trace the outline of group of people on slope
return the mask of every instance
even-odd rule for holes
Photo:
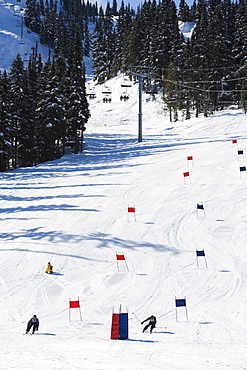
[[[39,320],[36,315],[32,315],[34,316],[28,321],[26,331],[26,333],[27,335],[32,328],[32,334],[34,334],[36,330],[37,331],[38,331],[39,325]],[[45,272],[48,273],[53,273],[53,267],[49,261],[48,263]]]
[[[35,314],[28,322],[27,324],[26,335],[32,328],[32,334],[34,334],[36,330],[37,331],[38,331],[39,325],[39,320]],[[148,321],[150,322],[143,328],[143,334],[150,326],[150,334],[156,326],[157,321],[155,316],[153,315],[152,315],[140,323],[143,324]],[[48,262],[47,267],[45,271],[47,273],[53,273],[53,267],[50,262]]]
[[[39,320],[35,314],[28,322],[27,324],[26,335],[32,328],[32,335],[33,333],[34,335],[35,331],[38,331],[39,325]],[[142,324],[147,321],[149,321],[149,322],[143,329],[143,334],[150,326],[150,332],[151,334],[156,325],[156,317],[153,315],[152,315],[140,323]]]

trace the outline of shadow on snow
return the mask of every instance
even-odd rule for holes
[[[24,228],[22,232],[4,233],[5,232],[0,233],[0,239],[3,241],[17,241],[20,239],[27,238],[29,245],[32,241],[42,240],[46,240],[56,244],[56,247],[60,243],[75,243],[88,241],[95,241],[95,248],[109,248],[111,249],[113,245],[117,248],[121,248],[123,250],[136,250],[143,247],[148,248],[154,249],[158,251],[167,252],[171,252],[177,255],[180,251],[172,247],[166,245],[160,244],[155,244],[143,241],[139,242],[131,240],[114,237],[110,234],[100,233],[94,233],[86,235],[65,234],[61,232],[57,231],[45,231],[39,230],[42,228],[37,228],[25,230]],[[23,251],[33,253],[42,253],[56,255],[64,255],[61,253],[57,253],[53,250],[50,252],[46,250],[44,251],[38,250],[34,250],[23,248],[8,248],[2,249],[1,247],[0,251]],[[84,258],[84,257],[77,255],[70,254],[66,254],[67,257],[78,258]],[[73,245],[71,245],[71,249],[73,249]],[[40,248],[39,244],[36,246]],[[51,244],[51,249],[53,246]]]

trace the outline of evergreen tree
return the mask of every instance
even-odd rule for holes
[[[125,66],[138,65],[140,65],[141,59],[141,55],[142,47],[141,49],[142,35],[143,30],[142,26],[141,17],[139,13],[132,22],[132,25],[129,31],[129,34],[125,42],[123,49],[123,62]]]
[[[57,55],[61,53],[65,56],[67,55],[67,43],[66,32],[67,30],[65,22],[64,15],[61,11],[57,17],[56,15],[55,26],[54,45],[54,51]]]
[[[214,69],[222,67],[226,69],[232,63],[230,56],[231,56],[232,44],[229,38],[227,20],[224,16],[223,8],[222,8],[220,2],[219,4],[214,0],[210,0],[209,3],[208,19],[207,36],[208,41],[207,50],[207,55],[208,53],[210,67],[214,68]],[[224,75],[224,72],[220,72],[218,76]]]
[[[189,7],[185,1],[186,0],[180,0],[179,6],[178,19],[179,21],[183,22],[187,22],[191,20],[190,10]]]
[[[24,71],[24,64],[19,53],[13,62],[12,61],[10,72],[9,74],[11,87],[10,92],[10,101],[11,107],[10,111],[11,115],[11,124],[12,128],[11,132],[12,154],[12,164],[13,168],[18,168],[20,160],[19,153],[19,147],[23,145],[24,138],[23,133],[27,124],[28,103],[26,100],[25,76]]]
[[[84,56],[88,57],[90,56],[91,44],[90,34],[88,26],[88,20],[85,20],[84,25],[84,31],[83,48],[83,52]]]
[[[99,84],[105,83],[103,82],[106,81],[109,76],[107,73],[107,62],[106,43],[101,20],[100,19],[96,21],[96,24],[93,37],[92,38],[93,42],[92,51],[92,57],[93,61],[92,65],[93,69],[94,79],[95,81],[96,79]]]
[[[224,10],[221,5],[220,0],[209,0],[208,7],[208,19],[207,40],[208,38],[207,52],[210,68],[213,68],[208,73],[207,79],[212,81],[209,87],[212,91],[210,95],[213,102],[215,108],[218,109],[219,92],[224,87],[223,82],[223,78],[231,75],[231,71],[232,57],[231,59],[232,51],[232,44],[231,40],[232,36],[228,34],[228,25]]]
[[[56,97],[57,105],[57,115],[58,119],[56,127],[56,133],[59,146],[62,146],[62,152],[64,155],[64,148],[66,144],[66,107],[67,103],[66,88],[64,89],[66,86],[67,64],[65,59],[62,53],[58,54],[60,55],[55,55],[54,62],[54,68],[53,87],[52,91]]]
[[[116,75],[118,71],[126,72],[128,69],[128,64],[126,64],[126,60],[125,51],[126,50],[125,45],[127,42],[128,37],[130,28],[131,30],[132,23],[132,19],[129,7],[125,7],[124,2],[122,1],[117,22],[116,28],[117,30],[115,40],[115,53],[113,61],[112,72],[113,70],[114,75]]]
[[[174,33],[174,25],[177,20],[175,2],[168,0],[162,0],[158,5],[152,29],[151,50],[150,62],[151,66],[155,66],[157,70],[157,74],[159,78],[163,78],[169,64],[170,60],[170,55],[173,43]]]
[[[190,20],[191,22],[195,22],[196,20],[196,6],[197,8],[196,0],[194,0],[192,6],[191,4],[190,13]]]
[[[52,81],[53,73],[52,65],[50,59],[48,59],[43,68],[40,74],[38,83],[37,98],[36,114],[37,126],[37,136],[39,140],[37,144],[37,154],[39,163],[55,159],[55,144],[56,136],[55,127],[57,122],[55,114],[57,109],[53,109],[54,97],[51,93],[52,87]]]
[[[83,138],[83,133],[85,129],[85,125],[90,115],[89,110],[89,105],[87,101],[86,93],[85,80],[85,68],[82,62],[82,56],[83,58],[82,49],[81,34],[79,25],[77,23],[76,27],[76,31],[74,39],[71,44],[70,49],[70,54],[68,60],[68,76],[67,93],[68,101],[66,109],[67,127],[67,132],[68,138],[74,142],[74,152],[77,153],[82,150]]]
[[[9,163],[11,155],[11,128],[10,121],[11,123],[10,114],[10,82],[6,71],[4,71],[3,75],[0,75],[0,170],[1,172],[5,171],[9,169]]]
[[[40,32],[41,20],[41,16],[39,7],[36,1],[37,0],[27,0],[26,3],[26,7],[24,21],[25,19],[25,25],[30,28],[33,32],[39,33]]]
[[[233,55],[235,62],[236,66],[240,66],[242,61],[244,60],[247,54],[246,48],[247,38],[246,13],[247,15],[247,4],[246,0],[241,0],[238,5],[236,14],[235,29],[235,34],[233,48]]]
[[[111,8],[108,2],[106,9],[105,16],[103,20],[103,29],[105,42],[106,62],[105,67],[107,78],[108,79],[114,75],[114,74],[111,73],[111,65],[113,61],[115,52],[115,31],[113,23],[113,16]]]
[[[241,0],[237,7],[235,27],[236,29],[234,41],[233,51],[233,55],[236,67],[235,76],[240,79],[237,81],[236,88],[237,92],[236,96],[241,103],[246,113],[247,101],[247,85],[246,81],[247,73],[247,53],[246,49],[247,41],[247,29],[246,24],[247,4],[246,0]]]
[[[25,87],[23,96],[24,100],[24,105],[23,114],[25,118],[20,128],[19,142],[18,153],[19,160],[19,165],[23,167],[26,166],[31,166],[37,163],[36,146],[38,139],[36,135],[35,117],[35,113],[37,100],[37,88],[38,70],[36,65],[35,60],[30,60],[28,66],[27,70],[25,70],[24,79],[25,77]]]
[[[193,31],[191,39],[191,54],[188,63],[190,65],[191,75],[191,79],[198,81],[199,80],[207,80],[207,71],[209,67],[209,62],[207,48],[208,47],[207,34],[208,20],[206,2],[203,0],[198,0],[196,12],[196,24]]]
[[[54,47],[55,31],[56,17],[57,19],[56,8],[56,3],[50,2],[50,5],[47,0],[46,2],[45,9],[45,15],[42,21],[40,31],[40,40],[41,44],[47,45],[48,47],[52,48]]]
[[[112,14],[113,16],[117,16],[118,15],[117,6],[117,0],[113,0],[112,3]]]
[[[44,16],[45,12],[44,0],[43,2],[43,0],[39,0],[38,8],[39,10],[40,16]]]
[[[140,23],[139,28],[140,26],[140,33],[141,37],[140,42],[141,42],[140,63],[141,65],[150,66],[151,60],[151,47],[152,31],[152,27],[155,15],[156,9],[156,2],[151,3],[151,0],[147,0],[149,1],[145,1],[143,5],[141,10]]]
[[[185,64],[184,51],[185,47],[184,38],[180,31],[178,26],[178,22],[175,22],[173,44],[171,52],[170,62],[168,68],[167,76],[167,80],[165,84],[165,100],[169,102],[169,106],[174,109],[175,118],[177,115],[177,110],[184,108],[189,108],[187,102],[188,98],[187,93],[184,86],[184,72]],[[189,109],[187,109],[186,119],[190,118]]]

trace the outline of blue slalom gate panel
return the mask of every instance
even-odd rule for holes
[[[205,210],[204,209],[204,208],[203,204],[197,204],[197,209]]]
[[[181,307],[186,306],[186,299],[176,299],[176,307]]]
[[[205,256],[205,254],[204,250],[200,251],[197,250],[196,253],[197,256]]]
[[[119,339],[128,339],[128,313],[121,313],[120,316],[120,322],[119,335]]]

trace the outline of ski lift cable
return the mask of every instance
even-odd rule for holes
[[[213,80],[201,81],[197,81],[181,82],[181,80],[174,81],[168,80],[170,79],[159,78],[159,81],[167,81],[172,83],[176,83],[182,85],[184,85],[192,83],[221,83],[224,77],[223,77],[219,80]],[[247,77],[237,77],[235,78],[224,80],[226,82],[230,82],[240,80],[247,80]],[[159,76],[158,74],[154,73],[152,73],[158,76]]]
[[[222,89],[208,89],[191,86],[186,83],[182,83],[178,81],[174,81],[166,79],[161,80],[164,81],[171,83],[175,85],[178,85],[178,83],[180,87],[184,87],[190,90],[200,91],[207,92],[222,92]],[[247,90],[241,89],[233,89],[232,92],[246,92]],[[215,82],[222,82],[220,81],[208,81],[212,83]],[[226,89],[225,91],[227,91]]]
[[[195,72],[202,71],[215,71],[225,69],[229,70],[230,69],[238,69],[238,67],[234,66],[226,66],[228,67],[223,66],[223,67],[204,68],[200,68],[196,69],[195,68],[191,69],[171,68],[165,68],[168,71],[174,71],[174,70],[182,72],[186,72],[191,71]],[[164,70],[164,68],[159,67],[152,67],[156,70]]]
[[[200,81],[191,81],[188,83],[213,83],[211,82],[216,83],[220,83],[222,82],[222,78],[221,80],[217,80],[216,82],[216,80]],[[247,77],[241,77],[237,78],[234,78],[225,80],[224,78],[224,82],[230,82],[240,80],[247,80]],[[187,83],[185,82],[184,82],[185,84]]]

